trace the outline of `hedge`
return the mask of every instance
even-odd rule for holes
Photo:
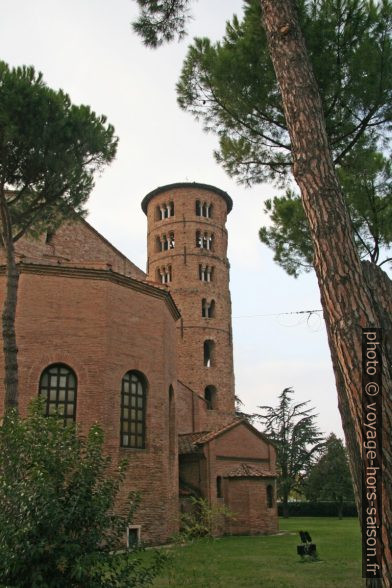
[[[317,517],[339,517],[339,507],[338,503],[334,502],[320,501],[318,502],[302,501],[296,502],[288,502],[288,512],[289,516],[294,517],[310,516]],[[345,502],[343,506],[343,516],[348,517],[352,517],[357,516],[357,509],[354,502]],[[279,516],[283,516],[283,507],[282,503],[278,503],[278,512]]]

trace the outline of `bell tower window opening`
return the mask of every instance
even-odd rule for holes
[[[212,205],[206,202],[201,202],[200,200],[196,200],[195,205],[195,210],[196,216],[207,218],[212,218]]]
[[[170,201],[172,202],[162,204],[157,206],[156,208],[155,217],[156,220],[164,220],[174,216],[174,202]]]
[[[214,386],[209,385],[205,388],[204,395],[207,410],[214,410],[216,407],[216,390]]]
[[[207,299],[203,298],[202,301],[202,318],[214,318],[215,314],[215,300],[207,301]]]
[[[196,247],[203,249],[210,250],[214,249],[213,248],[213,234],[210,234],[207,232],[202,233],[200,230],[196,231]]]
[[[213,355],[215,343],[211,340],[208,340],[204,341],[203,349],[204,355],[204,367],[210,368],[213,364]]]
[[[163,234],[161,238],[157,237],[156,240],[156,249],[158,252],[162,251],[166,251],[170,249],[174,249],[175,245],[175,241],[174,232],[170,232],[168,235],[164,234]]]
[[[212,282],[213,268],[209,266],[204,266],[201,264],[199,264],[199,279],[204,282]]]
[[[157,281],[163,284],[167,284],[171,282],[172,280],[172,270],[171,265],[169,265],[157,269]]]

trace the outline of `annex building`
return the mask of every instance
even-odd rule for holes
[[[212,504],[224,503],[236,516],[224,522],[220,532],[238,534],[273,533],[277,531],[275,452],[273,447],[259,431],[235,415],[234,377],[226,219],[233,202],[227,193],[215,187],[197,183],[178,183],[157,188],[145,196],[141,206],[147,217],[147,273],[139,269],[84,220],[64,224],[53,234],[49,233],[36,240],[24,239],[16,244],[20,275],[16,327],[19,367],[20,411],[24,414],[31,399],[39,394],[45,399],[47,414],[58,412],[67,421],[76,421],[83,432],[97,421],[105,431],[105,446],[114,463],[125,457],[130,460],[122,500],[132,490],[141,491],[142,499],[130,533],[147,543],[163,543],[178,530],[180,509],[186,509],[189,496],[202,496]],[[4,294],[4,266],[0,268],[1,298]],[[4,390],[0,389],[0,404],[2,408]]]

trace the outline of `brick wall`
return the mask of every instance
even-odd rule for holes
[[[105,433],[105,448],[115,464],[124,457],[129,458],[129,469],[120,500],[124,500],[130,490],[142,491],[142,503],[133,523],[142,525],[142,539],[152,542],[164,542],[177,529],[178,513],[178,477],[175,420],[169,425],[169,387],[173,386],[175,403],[176,389],[175,320],[167,301],[109,280],[91,278],[75,269],[73,275],[63,275],[60,267],[56,275],[41,268],[39,274],[24,272],[22,267],[17,311],[16,330],[19,350],[20,396],[21,413],[25,415],[28,402],[37,395],[40,376],[44,368],[53,363],[65,363],[75,371],[78,380],[77,421],[84,433],[94,422],[100,423]],[[120,394],[122,377],[128,370],[138,370],[144,374],[148,382],[146,427],[147,439],[146,450],[120,448]],[[0,374],[0,406],[3,406],[3,375]],[[4,289],[4,276],[0,276],[1,305]],[[3,369],[3,357],[0,351],[0,368]]]
[[[275,496],[272,508],[268,508],[266,490],[268,485],[272,484],[275,489],[274,480],[262,479],[242,478],[240,479],[230,479],[224,480],[224,499],[225,503],[235,516],[235,519],[226,521],[226,532],[233,534],[267,534],[276,533],[278,529],[277,509]]]
[[[113,246],[88,223],[82,219],[77,221],[67,222],[60,226],[54,234],[48,239],[46,233],[35,239],[31,237],[24,237],[16,243],[16,255],[27,261],[36,261],[50,263],[56,263],[60,262],[66,265],[92,267],[109,265],[113,271],[141,280],[146,279],[146,274],[135,265]],[[4,262],[4,255],[0,249],[0,262]]]

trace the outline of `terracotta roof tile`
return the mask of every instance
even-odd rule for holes
[[[230,471],[230,472],[224,475],[225,478],[258,477],[261,478],[275,478],[277,475],[269,471],[256,466],[250,465],[243,463],[241,463]]]

